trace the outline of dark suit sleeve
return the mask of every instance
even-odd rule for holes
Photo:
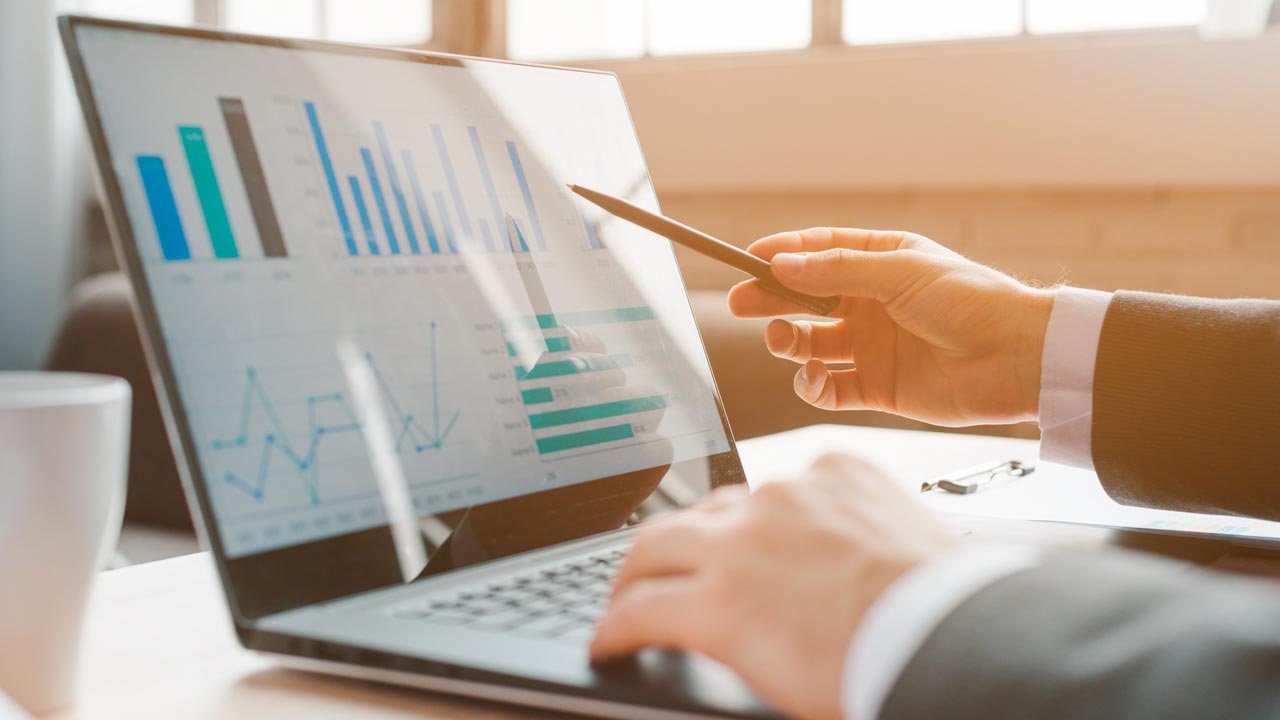
[[[1035,568],[1002,579],[971,598],[936,629],[904,670],[882,709],[880,719],[932,718],[961,719],[1036,718],[1040,720],[1115,718],[1148,718],[1200,720],[1207,718],[1280,718],[1280,592],[1274,584],[1191,570],[1167,561],[1118,553],[1061,555]]]
[[[1104,320],[1095,369],[1093,401],[1092,457],[1103,486],[1111,498],[1125,504],[1199,512],[1233,514],[1280,520],[1280,302],[1261,300],[1209,300],[1166,295],[1122,292],[1115,295]]]

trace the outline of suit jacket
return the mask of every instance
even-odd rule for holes
[[[1234,578],[1130,553],[1062,553],[1029,570],[1005,577],[972,597],[937,627],[905,669],[882,709],[883,718],[1280,718],[1280,584]],[[1172,509],[1245,515],[1280,521],[1280,302],[1247,300],[1221,301],[1135,293],[1117,293],[1104,320],[1095,369],[1092,448],[1095,467],[1106,491],[1119,502]]]

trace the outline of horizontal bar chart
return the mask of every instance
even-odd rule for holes
[[[529,417],[531,426],[535,430],[632,414],[662,410],[667,406],[667,399],[661,395],[630,399],[531,414]]]
[[[585,431],[537,438],[536,443],[539,453],[545,454],[583,448],[621,440],[631,439],[635,437],[634,430],[630,424],[621,424]]]

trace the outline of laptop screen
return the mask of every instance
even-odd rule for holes
[[[575,199],[564,184],[579,183],[656,209],[656,200],[618,81],[610,74],[73,19],[66,27],[72,64],[91,129],[119,249],[135,284],[185,472],[238,611],[249,617],[381,586],[622,527],[654,512],[684,505],[742,476],[670,244]]]

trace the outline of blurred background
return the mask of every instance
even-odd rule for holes
[[[1277,296],[1280,282],[1280,20],[1271,0],[430,0],[0,0],[0,369],[48,367],[108,371],[131,377],[142,404],[153,403],[128,315],[126,286],[117,274],[94,184],[87,142],[53,25],[57,13],[71,12],[280,35],[382,44],[611,70],[621,77],[665,212],[740,245],[771,232],[820,225],[913,230],[1030,282],[1229,296]],[[736,436],[749,437],[812,422],[837,421],[905,426],[911,423],[868,413],[834,416],[803,406],[789,391],[793,367],[765,353],[758,324],[730,319],[722,295],[737,275],[684,252],[680,259]],[[133,452],[134,475],[172,475],[172,462],[152,407],[151,416],[135,418],[135,434],[158,446]],[[154,511],[130,500],[132,517],[187,523],[175,481]],[[982,430],[1035,437],[1034,426]]]

